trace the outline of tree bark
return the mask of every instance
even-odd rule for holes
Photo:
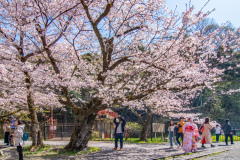
[[[152,115],[149,115],[145,121],[141,132],[140,141],[147,141],[147,137],[148,127],[151,121],[151,119]]]
[[[37,116],[36,109],[34,103],[33,91],[30,90],[31,86],[31,78],[27,71],[24,72],[24,73],[26,77],[25,81],[28,83],[27,87],[26,87],[28,91],[27,98],[27,104],[30,117],[31,121],[31,129],[32,141],[32,145],[30,149],[30,151],[32,151],[36,150],[40,147],[43,146],[43,141],[41,129],[40,129]]]
[[[27,100],[28,108],[30,116],[31,122],[31,129],[32,141],[32,145],[30,150],[32,151],[37,149],[42,146],[43,146],[43,139],[41,129],[40,129],[37,117],[36,109],[34,105],[34,101],[33,96],[31,91],[30,90],[27,96]]]
[[[147,116],[146,119],[144,122],[142,120],[140,121],[144,123],[142,125],[142,129],[140,139],[140,141],[147,141],[147,137],[148,127],[151,121],[152,117],[152,113],[150,108],[147,108],[147,114],[146,112]],[[138,118],[141,118],[141,116],[139,117],[138,115]]]
[[[65,149],[70,150],[82,150],[87,147],[88,142],[90,139],[93,131],[93,127],[95,119],[97,115],[97,110],[96,112],[89,115],[83,114],[82,112],[78,112],[78,114],[74,113],[76,114],[75,121],[75,126],[74,131],[72,134],[69,144],[66,147],[65,145]]]
[[[4,140],[4,131],[3,124],[4,126],[4,121],[0,121],[0,138],[3,138]]]

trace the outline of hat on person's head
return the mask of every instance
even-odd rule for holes
[[[10,119],[14,119],[14,117],[15,116],[11,115],[7,118]]]
[[[180,117],[180,119],[184,119],[184,117]]]

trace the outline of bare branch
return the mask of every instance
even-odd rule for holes
[[[63,35],[64,31],[65,32],[69,25],[71,20],[72,20],[73,16],[74,15],[72,15],[65,24],[65,26],[62,30],[61,32],[60,30],[60,33],[58,37],[51,43],[47,46],[50,47],[55,44],[55,43],[59,41],[59,40]]]
[[[106,16],[107,16],[108,12],[109,13],[111,6],[112,5],[108,3],[104,11],[97,19],[94,23],[94,25],[98,25],[99,22]]]
[[[135,27],[134,27],[130,29],[125,31],[123,34],[124,35],[129,33],[135,30],[141,29],[143,27],[141,26],[137,26]],[[117,35],[115,36],[118,37],[123,36],[121,34],[119,34]]]
[[[120,59],[113,64],[111,64],[113,65],[108,68],[109,70],[113,70],[119,65],[124,62],[129,61],[128,57],[124,57]]]
[[[139,122],[142,127],[144,124],[143,120],[140,114],[139,114],[133,109],[131,109],[132,113],[137,117]]]

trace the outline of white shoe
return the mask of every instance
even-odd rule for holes
[[[179,145],[178,144],[177,149],[180,149],[181,147],[181,145]]]
[[[173,146],[170,146],[170,149],[173,149]]]

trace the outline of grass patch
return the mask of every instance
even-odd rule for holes
[[[164,157],[156,160],[168,160],[178,158],[186,155],[190,155],[195,154],[200,152],[191,152],[189,153],[185,153],[173,156],[168,157]],[[197,158],[193,158],[190,160],[198,160],[208,157],[223,153],[229,151],[227,150],[225,151],[223,151],[214,153],[204,156],[202,156]]]
[[[48,145],[44,145],[44,146],[39,148],[38,150],[33,152],[31,151],[29,151],[31,147],[31,145],[27,145],[29,146],[24,146],[23,149],[23,154],[26,155],[34,155],[38,154],[42,152],[46,152],[50,150],[52,146]]]
[[[66,151],[64,148],[64,146],[60,146],[44,145],[45,146],[38,149],[38,150],[34,152],[30,152],[29,150],[31,146],[25,146],[23,147],[23,151],[24,157],[28,157],[26,158],[31,159],[39,157],[45,157],[45,158],[49,157],[54,158],[58,158],[70,156],[82,155],[92,153],[101,151],[101,148],[95,147],[89,147],[82,151]]]
[[[156,138],[156,141],[155,138],[152,138],[152,142],[150,137],[149,139],[148,137],[147,142],[143,141],[139,141],[140,138],[130,138],[132,139],[128,138],[126,141],[125,139],[125,137],[123,143],[139,143],[141,144],[148,143],[146,144],[151,143],[149,144],[154,143],[166,143],[167,141],[166,137],[163,141],[162,138]],[[94,141],[110,142],[114,142],[115,140],[115,138],[111,139],[110,138],[106,138],[104,139],[91,139]]]
[[[216,155],[229,151],[227,150],[225,151],[223,151],[214,153],[204,156],[198,158],[194,158],[190,160],[197,160],[205,158]]]
[[[161,137],[157,137],[155,141],[155,139],[153,136],[152,140],[152,142],[150,137],[149,139],[148,137],[147,142],[143,141],[139,141],[140,138],[130,138],[132,139],[128,138],[126,141],[124,137],[124,143],[164,143],[168,142],[167,139],[169,137],[165,137],[165,138],[163,141]],[[94,138],[96,139],[92,139],[92,141],[110,142],[114,142],[115,140],[115,138],[110,139],[110,138],[101,139],[99,138]],[[220,135],[219,140],[221,142],[225,142],[225,137],[224,135]],[[234,135],[233,138],[234,141],[240,141],[240,136],[238,136]],[[214,135],[212,135],[212,142],[216,142],[216,136]],[[229,140],[230,142],[230,138],[228,138]]]
[[[225,142],[225,136],[224,135],[220,135],[219,140],[219,142]],[[233,141],[240,141],[240,136],[238,136],[234,135],[233,137]],[[216,136],[214,135],[211,136],[212,142],[216,142]],[[228,141],[230,141],[230,138],[228,138]]]
[[[189,153],[184,153],[172,156],[166,157],[164,157],[156,160],[168,160],[178,158],[182,156],[195,154],[200,152],[191,152]]]
[[[88,148],[82,151],[68,151],[64,150],[64,149],[59,151],[58,154],[61,155],[65,156],[76,155],[80,155],[92,153],[102,151],[102,149],[97,147],[88,147]]]

